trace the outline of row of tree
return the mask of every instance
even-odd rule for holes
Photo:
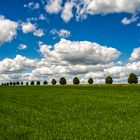
[[[128,83],[131,84],[137,84],[138,83],[138,79],[137,75],[136,75],[133,73],[131,73],[128,78]],[[21,82],[17,81],[18,82],[3,83],[0,85],[8,85],[6,86],[12,85],[10,86],[15,85],[22,85],[25,83]],[[105,78],[105,83],[108,84],[112,84],[113,82],[113,78],[110,76],[109,76]],[[66,85],[67,83],[66,79],[64,78],[66,77],[61,77],[59,81],[59,84],[62,85]],[[80,81],[78,77],[75,77],[73,80],[73,84],[77,85],[80,84]],[[28,84],[32,85],[36,85],[34,84],[39,85],[42,83],[39,81],[36,82],[36,83],[33,81],[29,82],[31,83],[27,82],[26,81],[26,85],[30,85]],[[52,85],[56,85],[57,83],[58,82],[54,79],[52,79],[51,83]],[[89,78],[88,80],[88,84],[93,84],[93,78]],[[47,85],[48,83],[49,82],[45,81],[44,80],[43,85]]]

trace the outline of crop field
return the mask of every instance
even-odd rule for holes
[[[0,89],[0,140],[90,140],[94,139],[101,140],[119,140],[131,140],[140,139],[140,86],[117,85],[108,86],[104,85],[94,85],[90,86],[82,85],[76,86],[69,85],[65,86],[1,86]]]

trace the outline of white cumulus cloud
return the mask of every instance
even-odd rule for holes
[[[6,42],[8,42],[12,40],[15,35],[16,37],[18,27],[18,23],[5,18],[4,16],[0,16],[0,45]]]

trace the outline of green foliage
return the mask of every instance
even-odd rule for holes
[[[63,77],[61,77],[59,81],[60,85],[66,85],[67,83],[65,78]]]
[[[133,73],[131,73],[128,78],[128,83],[131,84],[137,84],[138,83],[138,79],[137,75],[136,75]]]
[[[75,77],[73,80],[73,84],[80,84],[80,81],[78,77]]]
[[[49,86],[45,87],[39,86],[1,86],[0,89],[0,140],[58,140],[56,139],[64,140],[90,140],[94,139],[101,140],[140,140],[140,127],[138,122],[140,122],[140,86],[136,85],[119,86],[109,85],[111,86],[101,85],[92,87],[87,85],[74,86],[67,85],[65,86]]]
[[[108,76],[107,78],[106,76],[105,83],[108,84],[112,84],[113,82],[113,81],[112,77]]]
[[[16,85],[20,85],[20,82],[18,81],[17,80]]]
[[[31,81],[30,85],[34,85],[34,81]]]
[[[47,85],[48,83],[49,82],[45,81],[44,80],[43,85]]]
[[[37,80],[36,85],[40,85],[40,81],[38,81]]]
[[[89,84],[93,84],[93,78],[89,78],[88,81]]]
[[[53,84],[51,85],[56,85],[57,81],[54,79],[52,79],[51,83]]]
[[[30,85],[28,84],[30,83],[26,82],[26,86]]]

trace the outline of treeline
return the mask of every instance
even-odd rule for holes
[[[22,82],[17,81],[17,82],[2,83],[1,85],[4,86],[12,86],[25,85],[29,86],[27,85],[33,85],[31,86],[36,85],[41,85],[41,82],[40,81],[34,82],[35,81],[27,82],[25,84]],[[133,73],[131,73],[128,78],[128,83],[131,84],[136,84],[138,83],[138,79],[137,75],[136,75]],[[108,84],[112,84],[113,82],[113,78],[110,76],[109,76],[105,78],[105,83]],[[66,85],[67,83],[67,81],[65,77],[61,77],[59,81],[59,84],[62,85]],[[80,79],[78,77],[74,77],[76,78],[73,78],[73,84],[78,85],[80,84]],[[89,78],[87,81],[88,84],[93,84],[94,82],[93,78]],[[57,83],[56,79],[52,79],[51,83],[52,85],[56,85]],[[47,85],[48,83],[49,82],[45,81],[44,80],[43,85]]]

